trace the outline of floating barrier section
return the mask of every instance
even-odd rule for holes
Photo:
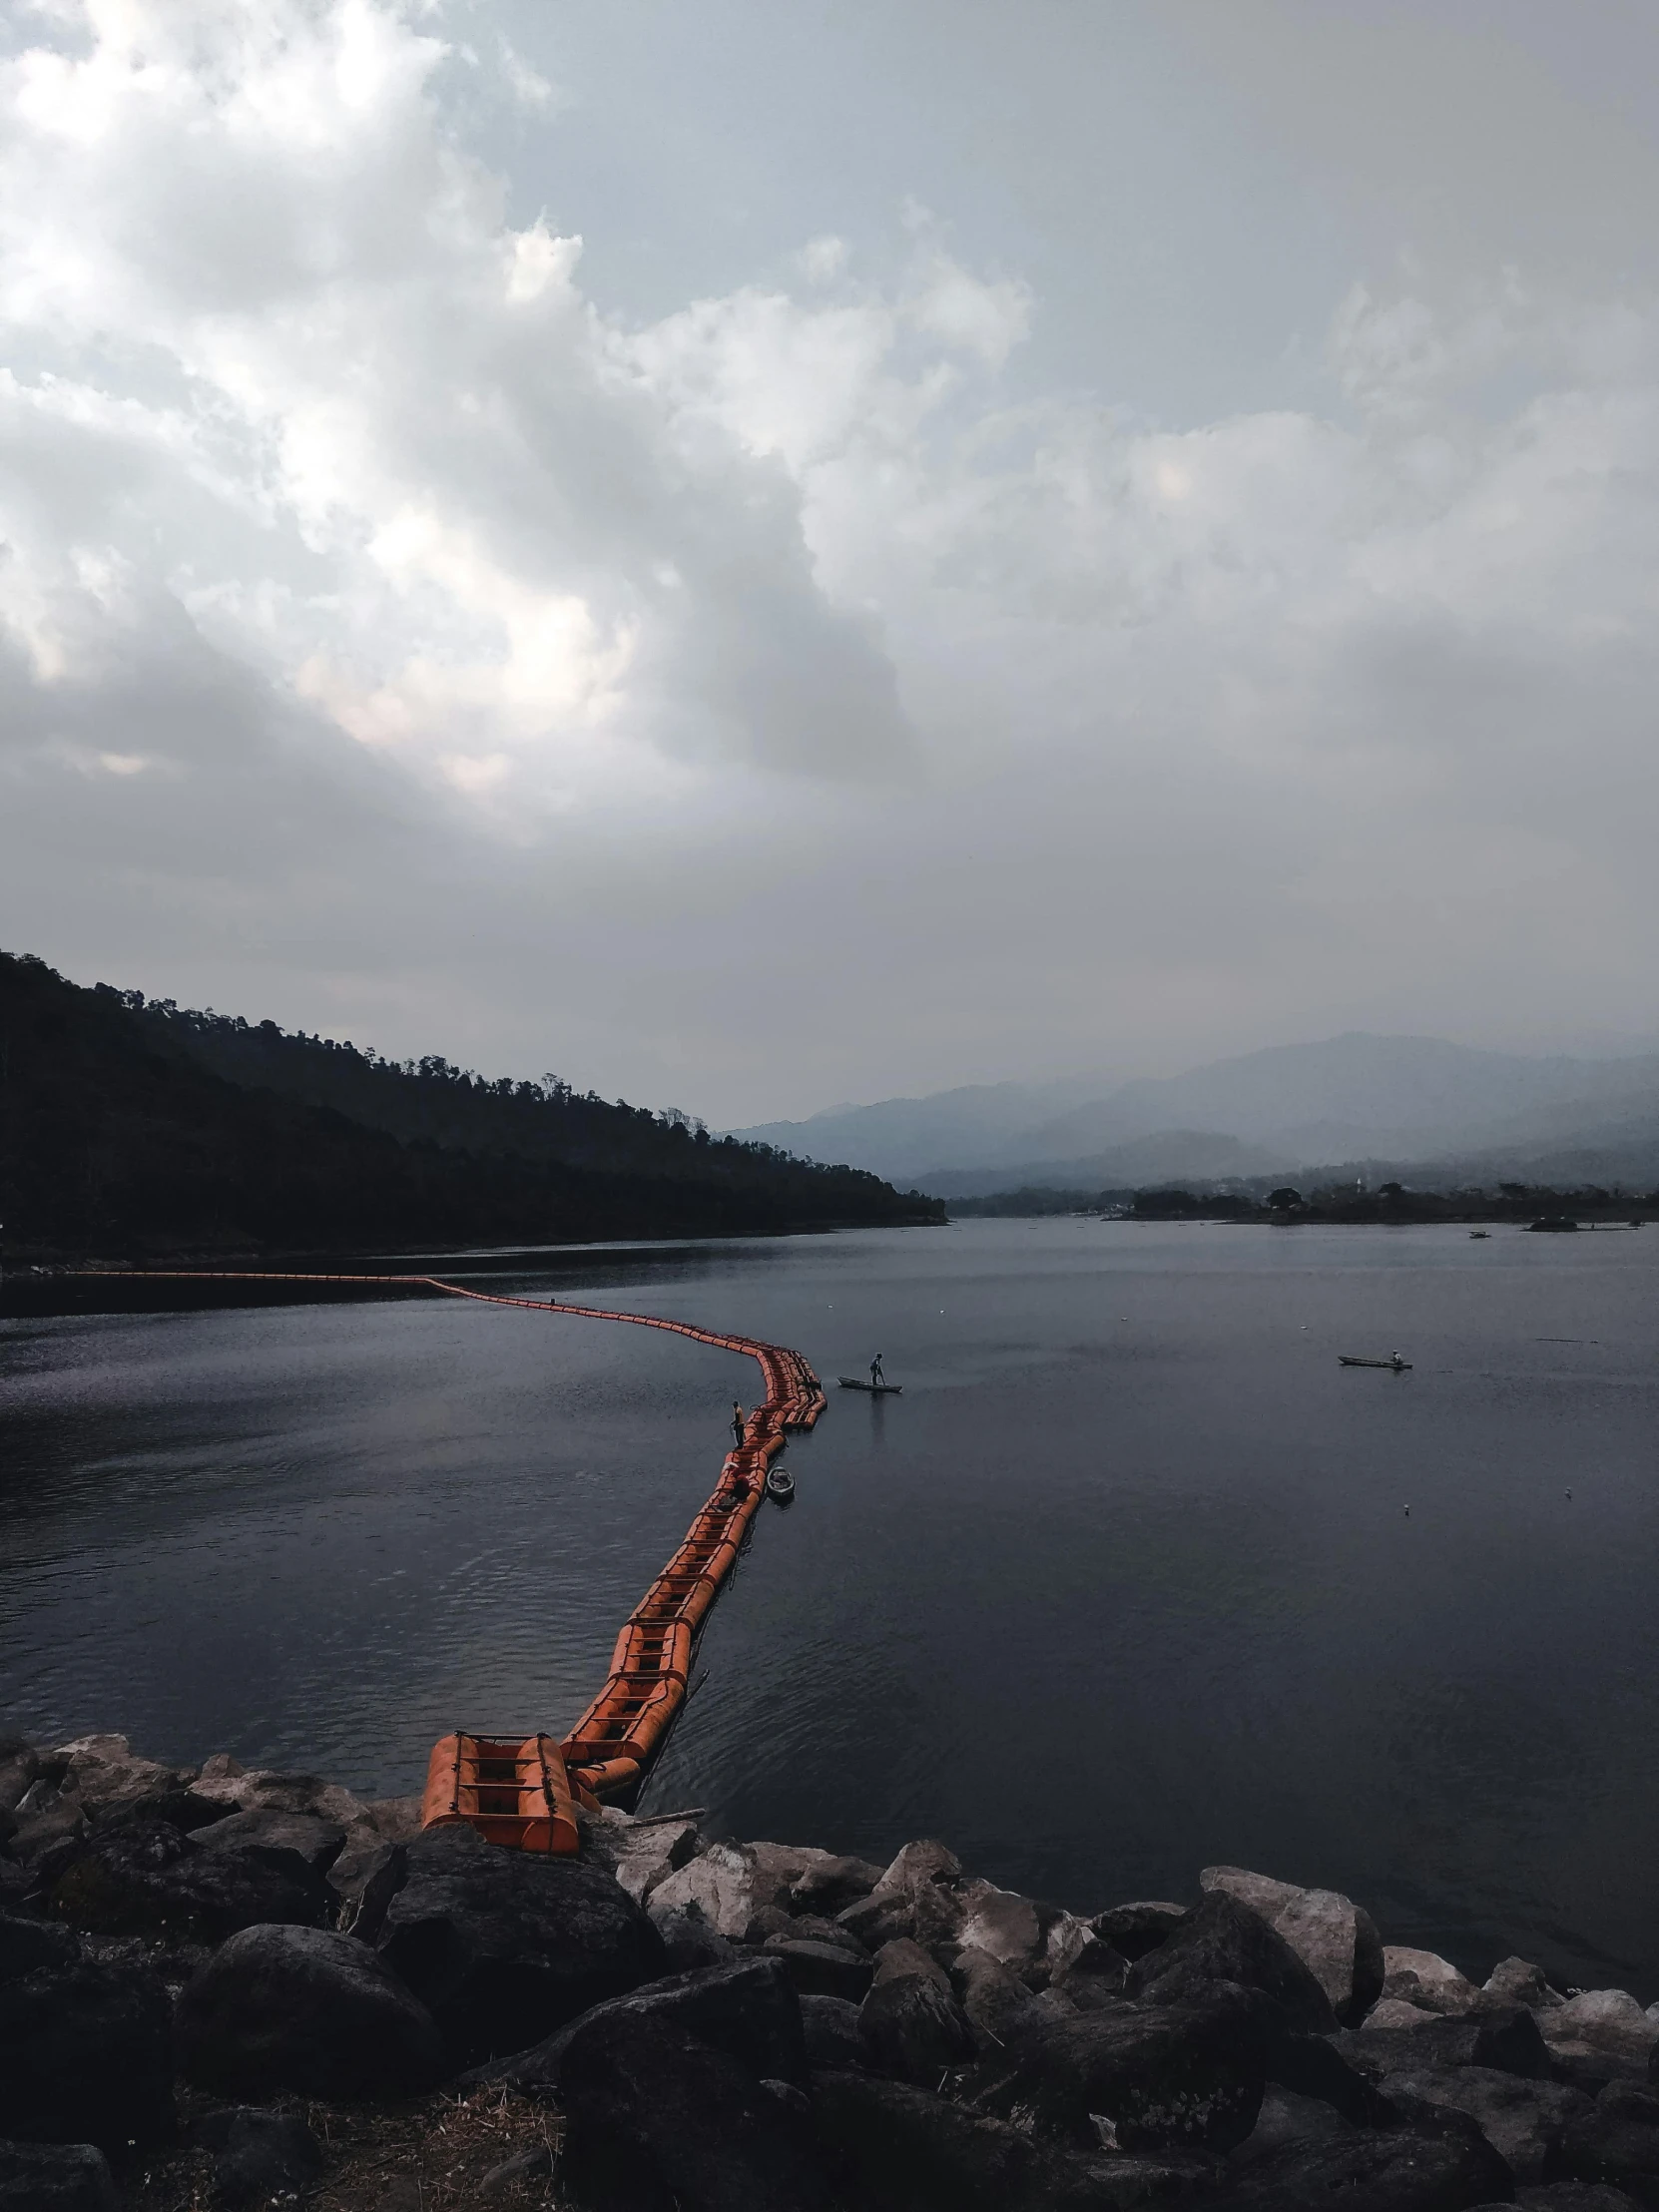
[[[561,1745],[541,1734],[521,1741],[454,1732],[433,1747],[423,1801],[422,1826],[467,1825],[499,1845],[535,1852],[572,1854],[579,1847],[575,1806],[630,1796],[638,1789],[689,1694],[693,1641],[735,1563],[765,1492],[766,1473],[790,1431],[812,1428],[827,1404],[819,1379],[799,1352],[658,1317],[482,1293],[430,1276],[144,1270],[145,1279],[394,1285],[546,1314],[610,1321],[665,1331],[754,1358],[761,1367],[766,1395],[746,1421],[742,1442],[726,1455],[717,1483],[680,1546],[623,1625],[605,1684]]]

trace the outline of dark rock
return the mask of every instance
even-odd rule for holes
[[[1516,2200],[1524,2212],[1641,2212],[1636,2199],[1610,2184],[1569,2181],[1518,2189]]]
[[[1127,2151],[1187,2146],[1229,2151],[1248,2136],[1256,2123],[1265,2087],[1266,2038],[1257,2016],[1238,1992],[1222,1992],[1203,2005],[1123,2004],[1116,2009],[1057,2020],[1029,2031],[1005,2060],[986,2063],[975,2078],[975,2102],[1003,2117],[1022,2111],[1038,2131],[1086,2147],[1097,2141],[1096,2116],[1113,2126],[1118,2146]]]
[[[343,1826],[316,1816],[262,1809],[215,1818],[211,1825],[195,1828],[192,1839],[199,1850],[216,1851],[251,1846],[293,1852],[318,1876],[324,1876],[340,1855],[347,1837]]]
[[[735,2059],[663,2019],[621,2012],[596,2020],[572,2041],[561,2068],[559,2094],[566,2121],[560,2176],[564,2189],[577,2203],[607,2212],[830,2212],[829,2190],[804,2126]]]
[[[1380,2083],[1389,2074],[1424,2068],[1441,2069],[1470,2065],[1489,2067],[1530,2079],[1545,2080],[1552,2077],[1552,2062],[1533,2015],[1522,2006],[1428,2019],[1419,2026],[1403,2028],[1366,2028],[1342,2032],[1331,2039],[1333,2047],[1355,2070]]]
[[[1096,1935],[1090,1924],[1049,1903],[1004,1890],[983,1880],[956,1884],[947,1909],[956,1916],[954,1946],[982,1948],[1011,1968],[1037,1994],[1088,1962],[1092,1969],[1121,1989],[1127,1961]],[[918,1939],[933,1941],[917,1925]]]
[[[110,2168],[101,2150],[90,2144],[47,2145],[0,2140],[0,2212],[119,2212],[119,2198]]]
[[[91,1832],[49,1890],[49,1906],[54,1915],[94,1934],[217,1941],[245,1928],[266,1923],[315,1928],[328,1916],[329,1898],[324,1885],[296,1852],[244,1845],[203,1852],[174,1825],[156,1818],[115,1819]]]
[[[859,2029],[858,2006],[838,1997],[810,1994],[801,1996],[800,2003],[808,2064],[813,2071],[854,2069],[863,2067],[864,2055]]]
[[[1568,2177],[1583,2181],[1608,2183],[1625,2189],[1645,2204],[1659,2204],[1659,2097],[1643,2087],[1616,2080],[1601,2091],[1588,2115],[1575,2122],[1568,2132],[1565,2162]]]
[[[867,2064],[900,2079],[932,2087],[944,2072],[971,2062],[977,2047],[970,2025],[944,1973],[917,1942],[896,1939],[884,1946],[876,1958],[873,1981],[860,2007],[860,2034]]]
[[[321,2147],[309,2128],[297,2116],[243,2107],[232,2114],[214,2170],[215,2194],[230,2207],[269,2202],[274,2197],[303,2194],[317,2181],[324,2163]]]
[[[1382,1996],[1410,2003],[1420,2009],[1449,2016],[1463,2015],[1474,2007],[1480,1993],[1476,1985],[1440,1954],[1409,1946],[1386,1946],[1383,1953],[1384,1975]]]
[[[837,1925],[871,1950],[877,1949],[888,1940],[915,1936],[916,1917],[912,1901],[901,1893],[876,1893],[834,1915]]]
[[[1188,1908],[1166,1901],[1135,1901],[1096,1915],[1091,1924],[1096,1934],[1132,1963],[1160,1944],[1186,1915]]]
[[[381,1844],[359,1864],[351,1887],[339,1893],[338,1922],[341,1933],[347,1933],[366,1943],[374,1943],[382,1933],[388,1908],[407,1878],[407,1846],[402,1843]],[[332,1879],[329,1886],[338,1889]]]
[[[873,1968],[868,1956],[859,1956],[840,1945],[812,1940],[787,1939],[774,1936],[766,1944],[766,1954],[782,1959],[798,1992],[841,1997],[856,2004],[870,1987]]]
[[[908,1935],[927,1946],[956,1941],[964,1910],[956,1891],[963,1870],[953,1854],[940,1842],[929,1839],[906,1844],[887,1867],[865,1904],[870,1907],[883,1900],[904,1916],[904,1926],[893,1928],[892,1935]],[[863,1909],[855,1907],[835,1917],[873,1949],[891,1936],[867,1933],[852,1917]]]
[[[66,1928],[17,1915],[0,1916],[0,1986],[44,1967],[66,1968],[80,1961],[81,1951],[77,1937]]]
[[[202,1796],[184,1785],[141,1797],[104,1816],[101,1825],[154,1819],[161,1820],[187,1834],[194,1834],[223,1822],[227,1816],[224,1804],[214,1798]]]
[[[982,2050],[1007,2047],[1028,2027],[1050,2015],[1037,2007],[1039,2002],[1009,1965],[977,1946],[966,1946],[956,1953],[950,1969],[952,1984]]]
[[[1570,2128],[1587,2120],[1595,2109],[1590,2100],[1574,2089],[1475,2064],[1439,2070],[1404,2071],[1386,2076],[1383,2092],[1408,2123],[1417,2117],[1420,2107],[1467,2113],[1509,2167],[1517,2183],[1543,2183],[1565,2175],[1564,2146]]]
[[[674,1973],[690,1971],[706,1966],[730,1962],[740,1955],[735,1945],[710,1925],[700,1913],[688,1911],[664,1916],[656,1922],[664,1946],[664,1966]]]
[[[1339,1892],[1288,1885],[1238,1867],[1206,1868],[1199,1878],[1204,1891],[1223,1889],[1267,1921],[1299,1956],[1322,1985],[1342,2025],[1358,2025],[1383,1991],[1385,1975],[1383,1945],[1371,1916]]]
[[[1270,1997],[1289,2030],[1316,2033],[1333,2031],[1338,2024],[1328,1996],[1310,1969],[1289,1945],[1259,1915],[1223,1890],[1212,1890],[1171,1932],[1162,1944],[1145,1954],[1128,1971],[1126,1993],[1161,2004],[1203,2002],[1220,1982],[1231,1982]]]
[[[37,1778],[40,1770],[39,1756],[33,1747],[20,1737],[8,1735],[0,1739],[0,1809],[8,1813],[14,1813],[19,1801]]]
[[[0,2135],[26,2140],[91,2143],[118,2156],[132,2143],[147,2145],[171,2138],[175,2123],[171,2006],[162,1984],[141,1966],[76,1964],[65,1967],[43,1965],[0,1988]]]
[[[769,2077],[762,2077],[760,2087],[798,2118],[805,2119],[810,2116],[812,2108],[811,2099],[806,2091],[792,2083]]]
[[[808,2075],[801,2005],[784,1964],[764,1953],[660,1980],[595,2006],[533,2048],[474,2070],[465,2078],[466,2086],[555,2089],[572,2042],[608,2018],[657,2018],[729,2054],[759,2078],[767,2075],[801,2083]]]
[[[1331,2139],[1352,2135],[1355,2126],[1325,2100],[1303,2096],[1272,2085],[1264,2096],[1255,2126],[1245,2141],[1229,2154],[1229,2165],[1241,2172],[1291,2143]]]
[[[27,1866],[35,1866],[52,1847],[85,1834],[88,1811],[73,1783],[61,1785],[42,1774],[26,1789],[12,1813],[16,1824],[9,1839],[9,1848],[15,1860]]]
[[[836,1857],[808,1868],[791,1887],[790,1899],[795,1911],[831,1917],[867,1897],[881,1879],[883,1870],[854,1857]]]
[[[1302,2097],[1325,2102],[1354,2126],[1392,2126],[1399,2117],[1382,2090],[1338,2052],[1330,2038],[1272,2033],[1269,2040],[1267,2073],[1271,2083]]]
[[[863,2212],[1110,2212],[1176,2192],[1157,2187],[1159,2176],[1135,2159],[1090,2160],[1033,2139],[1020,2128],[952,2103],[926,2090],[849,2071],[820,2073],[814,2080],[814,2124],[825,2159],[845,2203]]]
[[[793,1937],[799,1933],[796,1916],[778,1905],[769,1905],[756,1912],[751,1918],[740,1939],[746,1946],[760,1947],[773,1936]],[[846,1936],[847,1941],[856,1939]]]
[[[229,2096],[260,2096],[285,2089],[320,2098],[413,2094],[434,2086],[445,2070],[441,2044],[430,2014],[380,1957],[349,1936],[318,1930],[274,1926],[248,1929],[231,1937],[181,1994],[176,2012],[180,2063],[193,2082]]]
[[[477,2063],[537,2043],[595,2004],[661,1976],[665,1960],[663,1939],[648,1917],[601,1866],[505,1851],[485,1843],[467,1828],[430,1831],[409,1844],[407,1879],[389,1906],[379,1943],[380,1953],[432,2011],[455,2064]]]
[[[551,2151],[546,2145],[528,2148],[516,2153],[487,2171],[477,2185],[478,2193],[484,2196],[494,2195],[521,2182],[527,2181],[552,2170],[553,2160]]]
[[[1259,2159],[1216,2202],[1218,2212],[1331,2212],[1340,2205],[1342,2212],[1472,2212],[1472,2208],[1513,2201],[1513,2185],[1506,2167],[1474,2127],[1465,2132],[1358,2131],[1337,2137],[1293,2139]]]
[[[1564,1994],[1550,1983],[1540,1966],[1511,1954],[1497,1964],[1482,1986],[1481,1995],[1503,2004],[1523,2003],[1534,2009],[1550,2009],[1564,2002]]]

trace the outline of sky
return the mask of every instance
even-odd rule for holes
[[[1169,1072],[1227,1053],[1366,1027],[1530,1050],[1635,1048],[1659,1032],[1659,10],[1627,0],[40,0],[0,11],[0,944],[154,996],[693,1112],[728,1126],[967,1082]]]

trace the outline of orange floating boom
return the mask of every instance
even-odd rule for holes
[[[812,1428],[827,1404],[819,1379],[802,1355],[787,1348],[656,1317],[487,1294],[424,1275],[358,1275],[262,1271],[144,1270],[144,1279],[397,1285],[541,1313],[619,1322],[666,1331],[755,1358],[762,1370],[766,1398],[747,1418],[742,1444],[727,1454],[715,1489],[694,1519],[686,1538],[628,1618],[618,1638],[606,1683],[561,1745],[540,1734],[520,1741],[452,1733],[433,1747],[423,1801],[422,1827],[468,1824],[493,1843],[524,1850],[564,1855],[579,1848],[574,1804],[628,1796],[638,1788],[688,1696],[693,1639],[733,1566],[764,1495],[768,1465],[783,1449],[787,1431]]]

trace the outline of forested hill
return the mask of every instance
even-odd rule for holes
[[[869,1172],[807,1164],[764,1145],[713,1137],[686,1118],[575,1094],[562,1082],[489,1081],[437,1058],[399,1064],[356,1048],[98,986],[77,987],[33,956],[0,953],[0,1213],[8,1253],[143,1258],[192,1251],[349,1251],[640,1236],[725,1234],[942,1219],[937,1202],[900,1195]]]

